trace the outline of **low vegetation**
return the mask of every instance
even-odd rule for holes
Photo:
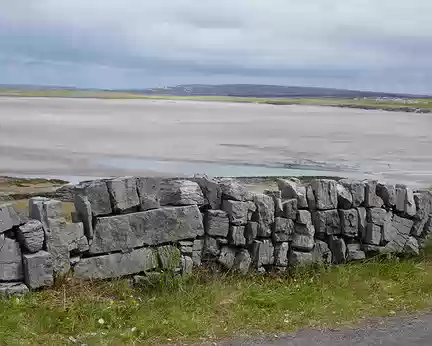
[[[92,282],[77,282],[70,279],[64,280],[51,289],[33,293],[21,298],[0,299],[0,344],[14,345],[107,344],[119,345],[188,343],[225,338],[292,331],[301,327],[322,328],[353,324],[370,317],[388,316],[428,309],[432,306],[432,258],[426,254],[420,259],[376,259],[335,267],[300,270],[296,272],[263,276],[242,276],[232,273],[211,274],[203,270],[190,277],[176,277],[169,274],[152,279],[138,286],[132,286],[129,279]]]

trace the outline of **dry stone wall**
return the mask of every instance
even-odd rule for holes
[[[432,230],[432,194],[426,191],[414,192],[406,186],[381,184],[375,181],[363,181],[315,179],[306,185],[295,179],[278,179],[278,189],[253,194],[233,178],[214,180],[202,176],[187,180],[127,177],[84,182],[75,187],[75,213],[71,224],[62,217],[62,202],[40,197],[32,198],[29,203],[29,220],[21,216],[10,205],[0,206],[0,295],[15,295],[52,285],[56,278],[69,274],[79,279],[106,279],[124,276],[134,276],[137,281],[165,270],[182,274],[191,273],[194,267],[214,265],[241,272],[284,271],[291,267],[314,264],[340,264],[352,261],[358,261],[377,254],[398,253],[418,254]]]

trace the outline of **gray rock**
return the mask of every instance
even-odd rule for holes
[[[388,242],[385,247],[387,253],[388,252],[403,253],[406,249],[405,247],[407,243],[409,248],[413,244],[415,245],[414,239],[416,238],[411,239],[410,234],[414,221],[400,217],[397,215],[393,215],[391,226],[388,236],[389,237]],[[418,249],[418,242],[417,247]]]
[[[365,198],[365,184],[363,181],[359,181],[347,179],[342,179],[344,180],[339,181],[339,183],[346,187],[351,193],[352,197],[352,201],[353,207],[358,207],[362,205],[363,205]]]
[[[219,185],[221,189],[222,193],[222,199],[229,200],[240,201],[244,201],[246,200],[246,196],[247,194],[245,189],[237,180],[228,178],[224,178],[219,181]]]
[[[178,243],[180,251],[183,254],[181,255],[186,255],[191,256],[193,252],[193,241],[179,241]]]
[[[396,205],[395,207],[397,211],[403,215],[412,217],[416,215],[416,207],[413,193],[411,189],[403,185],[396,185]]]
[[[294,250],[307,251],[311,251],[314,247],[314,238],[308,235],[300,234],[295,233],[293,237],[293,240],[291,245]]]
[[[245,229],[245,234],[246,244],[250,246],[257,237],[258,231],[258,223],[256,222],[248,222]]]
[[[193,263],[194,265],[192,258],[188,256],[181,256],[181,263],[180,265],[182,274],[184,275],[187,274],[191,274],[193,270]]]
[[[70,258],[70,265],[73,267],[78,263],[80,262],[81,258],[80,256],[74,256]]]
[[[229,220],[228,216],[226,212],[221,210],[209,210],[205,212],[204,223],[205,233],[211,236],[215,236],[226,237],[228,236],[229,228]],[[236,208],[230,205],[233,208],[230,210],[236,210]]]
[[[365,253],[362,249],[360,243],[356,241],[351,241],[346,244],[347,249],[347,253],[346,257],[347,261],[355,261],[362,260],[366,258],[366,254]]]
[[[238,271],[242,273],[246,273],[248,272],[252,262],[252,259],[249,252],[245,249],[241,249],[243,250],[238,251],[236,255],[233,267],[233,269]]]
[[[294,267],[298,267],[310,265],[314,262],[313,254],[312,253],[308,253],[296,251],[290,251],[289,256],[289,265]]]
[[[352,207],[353,201],[352,195],[348,188],[343,185],[344,184],[337,183],[336,187],[337,189],[338,204],[338,208],[343,209],[349,209]]]
[[[179,266],[180,265],[180,261],[181,255],[180,251],[177,247],[170,245],[164,245],[166,246],[161,246],[157,248],[157,255],[158,259],[159,267],[164,270],[173,270]]]
[[[81,252],[88,251],[89,247],[87,239],[84,234],[84,228],[83,223],[65,223],[64,233],[65,241],[68,245],[69,251],[77,250]]]
[[[274,261],[274,247],[272,243],[268,240],[258,241],[256,239],[252,245],[252,255],[251,253],[254,268],[258,269],[262,267],[262,266],[273,265]]]
[[[258,222],[258,237],[270,237],[272,232],[272,226],[274,222],[275,218],[275,213],[274,202],[272,198],[266,195],[262,194],[255,194],[254,197],[254,201],[256,205],[257,209],[256,214],[256,220],[253,220]]]
[[[112,213],[111,203],[110,200],[110,196],[106,182],[102,180],[96,180],[94,181],[86,182],[82,182],[76,186],[76,193],[83,196],[87,196],[89,202],[91,206],[92,216],[108,215]]]
[[[326,242],[319,240],[315,240],[315,245],[312,254],[313,258],[313,262],[317,264],[328,264],[332,262],[332,254],[328,245]]]
[[[404,246],[403,251],[405,253],[417,255],[419,255],[419,250],[420,248],[418,240],[414,237],[410,236],[407,240]]]
[[[376,189],[376,193],[383,201],[385,206],[390,207],[394,207],[396,203],[396,190],[395,185],[386,184],[378,183]]]
[[[203,250],[203,255],[207,257],[207,256],[214,257],[218,256],[220,252],[219,244],[217,240],[217,239],[210,237],[205,237],[204,241]]]
[[[19,281],[23,279],[23,269],[21,255],[21,250],[18,242],[12,239],[7,238],[2,234],[0,234],[0,281]]]
[[[358,221],[358,213],[356,209],[344,210],[340,209],[339,214],[341,222],[342,235],[346,237],[353,238],[358,236],[358,228],[359,230]]]
[[[204,234],[202,216],[197,206],[187,206],[183,207],[169,207],[124,215],[98,218],[94,230],[94,237],[90,249],[90,253],[96,254],[129,249],[136,248],[146,245],[156,245],[188,239],[193,239]]]
[[[308,205],[309,209],[313,211],[317,209],[316,204],[314,193],[313,189],[311,185],[308,185],[306,188],[306,195],[308,203]]]
[[[323,210],[336,209],[338,206],[338,199],[337,186],[336,181],[332,180],[324,179],[314,179],[310,184],[313,192],[314,198],[314,202],[315,208],[319,210]]]
[[[88,280],[93,279],[101,279],[114,278],[133,274],[155,269],[157,265],[156,255],[154,250],[150,248],[142,248],[126,253],[117,253],[94,257],[84,258],[74,267],[74,276],[79,279],[84,279]]]
[[[200,206],[204,205],[204,197],[202,193],[201,189],[197,183],[192,181],[184,180],[170,180],[168,181],[164,181],[161,185],[161,195],[160,204],[164,206],[166,205],[179,206],[196,205]]]
[[[289,243],[287,242],[281,242],[283,243],[278,243],[275,245],[274,254],[275,260],[274,264],[277,266],[286,266],[288,265],[288,261]]]
[[[296,223],[304,225],[311,225],[312,223],[312,219],[311,212],[310,212],[306,210],[299,210],[297,214]]]
[[[122,213],[135,212],[139,210],[140,202],[137,189],[137,185],[136,178],[132,177],[120,177],[122,178],[117,178],[106,181],[107,186],[110,197],[112,209],[113,209],[114,213]]]
[[[243,226],[235,226],[231,225],[230,227],[229,238],[229,243],[232,245],[241,247],[246,245],[246,239],[244,235],[245,233],[245,227]]]
[[[69,272],[70,268],[70,261],[69,240],[67,236],[66,229],[66,220],[63,218],[47,218],[47,227],[45,235],[46,249],[50,254],[52,259],[52,267],[54,271],[55,275],[61,276],[65,275]]]
[[[19,210],[15,208],[12,204],[6,204],[6,206],[8,209],[10,217],[14,226],[18,226],[22,225],[28,221],[29,221],[29,219],[27,215],[26,216],[25,211]]]
[[[233,268],[236,256],[236,250],[230,247],[226,246],[222,247],[218,258],[218,262],[223,265],[226,269],[230,269]]]
[[[253,216],[257,209],[256,204],[252,201],[247,201],[248,209],[247,222],[252,221]],[[252,197],[253,199],[253,196]]]
[[[20,282],[10,282],[8,283],[0,283],[0,297],[23,296],[29,292],[28,288],[24,283]]]
[[[45,229],[47,227],[46,224],[46,214],[44,210],[44,203],[50,199],[43,197],[34,197],[29,199],[29,218],[41,221]]]
[[[379,208],[368,208],[367,211],[367,222],[372,223],[376,224],[374,225],[384,226],[385,223],[390,219],[392,215],[391,212],[387,212],[385,209]]]
[[[199,266],[201,265],[202,251],[204,244],[204,240],[202,239],[196,239],[198,240],[194,240],[192,251],[192,259],[193,263],[195,266]]]
[[[281,191],[281,197],[283,200],[292,199],[296,199],[298,208],[301,209],[308,208],[308,203],[306,195],[306,187],[302,185],[300,181],[296,179],[284,180],[286,179],[277,179],[278,186]]]
[[[274,231],[272,237],[274,242],[287,242],[292,240],[292,238],[294,231],[294,224],[293,220],[277,217],[275,218],[274,227]]]
[[[384,204],[383,200],[377,194],[377,186],[378,182],[374,180],[369,180],[365,182],[365,206],[371,208],[381,208]]]
[[[210,179],[206,176],[195,176],[193,181],[197,182],[201,189],[205,199],[205,204],[209,206],[210,209],[216,210],[221,208],[222,196],[222,190],[218,183],[214,180]]]
[[[286,218],[294,220],[297,218],[297,210],[298,212],[297,203],[297,199],[291,199],[283,201],[282,205],[283,209],[283,217]]]
[[[18,239],[21,244],[27,251],[32,252],[36,252],[42,250],[44,243],[44,231],[43,226],[41,222],[37,220],[31,220],[24,224],[20,226],[17,230],[17,235]]]
[[[414,199],[416,206],[416,214],[414,217],[414,224],[411,233],[413,236],[420,237],[427,234],[426,225],[432,214],[432,192],[428,191],[422,191],[414,194]]]
[[[363,240],[366,244],[374,245],[378,245],[377,246],[381,244],[382,231],[382,227],[371,223],[368,223],[366,227],[366,231],[365,236]]]
[[[229,220],[232,224],[237,225],[244,225],[247,223],[248,209],[248,204],[247,202],[243,202],[231,200],[224,200],[222,203],[222,208],[228,215]]]
[[[346,257],[347,249],[344,239],[334,236],[330,236],[328,239],[329,243],[329,247],[332,253],[332,262],[336,264],[340,264],[345,262]]]
[[[9,209],[7,205],[0,205],[0,233],[4,233],[4,232],[13,228],[14,227],[14,223],[10,214],[10,213]]]
[[[367,211],[366,213],[366,208],[362,207],[359,207],[355,209],[357,209],[358,217],[358,224],[359,228],[358,229],[359,235],[361,239],[365,239],[364,238],[366,234],[366,217]]]
[[[283,207],[281,195],[281,191],[279,190],[275,191],[271,190],[264,190],[264,194],[273,198],[274,205],[275,211],[275,217],[282,217],[283,215]]]
[[[161,189],[160,191],[161,182],[161,178],[147,177],[141,177],[137,179],[137,188],[140,201],[140,207],[141,211],[151,210],[152,209],[156,209],[160,207]]]
[[[334,209],[336,210],[318,211],[313,212],[313,217],[314,221],[315,229],[318,235],[322,238],[327,235],[336,235],[341,234],[341,221],[339,215],[338,210]]]
[[[84,230],[85,234],[88,239],[93,239],[93,219],[91,205],[89,201],[87,196],[84,196],[76,194],[74,202],[75,207],[79,220],[83,221]]]
[[[41,251],[31,254],[23,254],[24,274],[24,280],[27,286],[33,289],[49,286],[53,284],[54,280],[54,276],[52,258],[51,254],[45,251]]]

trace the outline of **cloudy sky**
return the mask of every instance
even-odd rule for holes
[[[152,0],[0,0],[0,84],[35,84],[106,88],[134,88],[193,83],[258,83],[333,87],[432,94],[432,0]]]

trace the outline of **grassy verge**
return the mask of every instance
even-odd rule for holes
[[[116,345],[182,343],[219,339],[233,336],[285,332],[302,327],[327,327],[351,324],[369,317],[386,316],[431,308],[432,304],[432,265],[428,258],[400,261],[396,258],[389,260],[373,260],[363,263],[349,264],[337,267],[303,270],[288,276],[240,276],[233,274],[211,274],[203,272],[188,278],[166,278],[141,287],[131,287],[126,280],[88,283],[68,281],[52,289],[34,293],[19,299],[15,298],[0,300],[0,344],[14,345],[31,344],[57,345],[66,344],[112,344]]]

